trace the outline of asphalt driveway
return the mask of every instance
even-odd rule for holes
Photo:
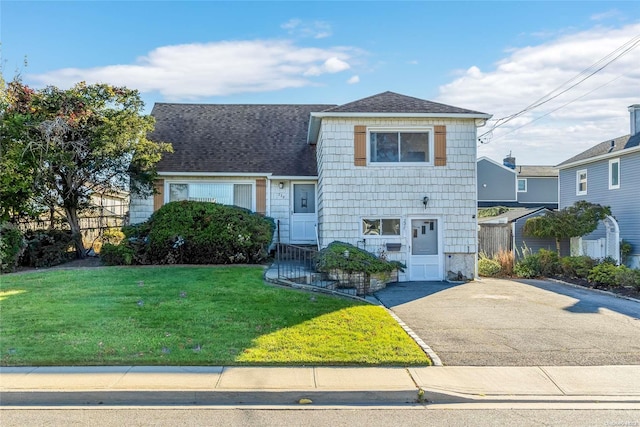
[[[510,280],[485,279],[459,285],[440,282],[410,282],[393,284],[375,294],[379,300],[398,315],[440,358],[445,366],[584,366],[607,365],[640,365],[640,303],[569,286],[540,280]]]

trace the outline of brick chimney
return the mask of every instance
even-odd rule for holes
[[[628,107],[630,114],[630,135],[633,136],[640,133],[640,104],[635,104]]]
[[[509,168],[514,169],[516,168],[516,158],[512,156],[511,151],[508,156],[506,156],[503,160],[503,164],[504,166]],[[638,115],[640,115],[640,111],[639,110]],[[637,106],[640,108],[640,105]]]

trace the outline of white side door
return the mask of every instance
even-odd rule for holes
[[[290,230],[290,241],[293,243],[301,243],[316,244],[316,226],[317,222],[316,201],[316,183],[292,183]]]
[[[441,227],[440,220],[431,218],[433,219],[411,219],[410,236],[411,244],[409,258],[409,281],[420,281],[443,280],[442,256]]]

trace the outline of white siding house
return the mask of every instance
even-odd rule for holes
[[[160,177],[156,201],[133,200],[131,218],[142,221],[161,205],[178,197],[191,198],[198,192],[214,191],[198,184],[224,183],[251,186],[250,199],[242,199],[246,207],[274,218],[279,225],[275,239],[282,243],[315,244],[322,248],[334,241],[342,241],[405,263],[408,267],[398,280],[438,280],[474,277],[477,255],[476,128],[483,125],[491,115],[386,92],[339,106],[316,105],[294,106],[199,106],[195,110],[171,103],[156,109],[156,139],[173,143],[175,153],[167,155],[158,166]],[[238,204],[239,197],[227,203]]]

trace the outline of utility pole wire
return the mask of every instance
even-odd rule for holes
[[[615,78],[582,95],[578,97],[547,113],[534,119],[529,122],[522,125],[505,133],[494,139],[495,140],[499,139],[517,131],[518,130],[531,124],[536,121],[541,119],[567,106],[580,99],[585,97],[590,94],[615,81],[624,76],[620,75]]]
[[[481,138],[491,133],[499,127],[518,117],[556,98],[574,88],[632,50],[640,43],[640,34],[637,35],[584,70],[558,87],[537,100],[517,113],[498,119],[492,128],[478,137],[478,141],[483,144],[488,142],[483,142]],[[562,88],[580,78],[579,81],[564,89]],[[586,74],[585,78],[580,77]],[[599,67],[591,71],[594,67]]]

